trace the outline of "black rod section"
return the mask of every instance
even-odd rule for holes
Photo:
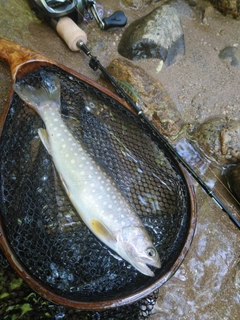
[[[111,83],[115,87],[116,91],[137,113],[140,118],[151,130],[154,134],[164,145],[172,154],[187,170],[192,176],[200,185],[205,191],[217,204],[229,217],[235,224],[240,229],[240,222],[235,217],[215,194],[192,168],[188,164],[178,153],[168,141],[157,129],[152,123],[144,114],[141,109],[127,94],[118,84],[115,80],[100,63],[96,56],[92,56],[91,52],[84,43],[83,41],[78,41],[77,45],[90,59],[89,65],[95,72],[98,68],[103,74]]]

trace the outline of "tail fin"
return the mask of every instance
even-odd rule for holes
[[[42,79],[40,83],[36,84],[36,86],[32,86],[21,81],[13,85],[13,88],[20,98],[37,112],[41,115],[41,108],[45,102],[56,104],[60,107],[60,81],[58,77],[54,74],[43,71],[41,74]]]

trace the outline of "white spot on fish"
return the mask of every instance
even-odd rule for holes
[[[61,136],[61,133],[57,133],[57,136]]]
[[[66,144],[64,144],[63,143],[62,148],[66,148]]]
[[[58,118],[57,120],[55,117],[54,122],[58,122]]]
[[[109,206],[108,204],[108,208],[111,209],[112,207],[111,203]]]
[[[70,161],[73,165],[75,163],[75,159],[73,159]]]

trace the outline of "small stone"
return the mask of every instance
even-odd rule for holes
[[[236,163],[240,161],[240,126],[239,119],[228,119],[221,117],[207,119],[206,121],[195,127],[193,131],[189,134],[190,140],[195,141],[196,147],[210,159],[216,161],[220,165],[232,164]]]
[[[240,50],[237,47],[229,46],[221,50],[219,54],[219,58],[232,66],[235,67],[239,65],[240,54]]]
[[[214,16],[215,12],[213,7],[212,6],[208,6],[204,11],[204,15],[203,13],[204,18],[208,19],[209,18]]]
[[[196,6],[197,4],[197,0],[188,0],[189,5],[192,6]]]

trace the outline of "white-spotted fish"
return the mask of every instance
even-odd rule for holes
[[[140,272],[148,276],[154,276],[154,272],[147,266],[152,266],[156,268],[160,268],[161,264],[159,256],[144,226],[132,207],[128,203],[114,182],[102,168],[90,155],[80,143],[76,140],[67,127],[62,119],[60,109],[60,81],[58,77],[50,73],[42,73],[42,82],[40,88],[35,87],[22,83],[18,83],[14,85],[14,89],[23,101],[35,110],[41,117],[44,122],[46,129],[40,128],[38,132],[41,140],[51,156],[67,194],[82,219],[92,232],[104,243],[124,259],[134,266]]]

